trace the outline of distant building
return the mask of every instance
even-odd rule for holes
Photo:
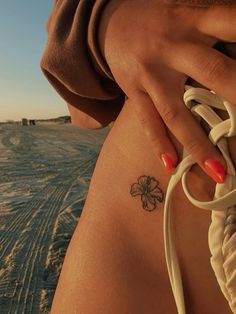
[[[6,123],[9,124],[14,124],[16,122],[13,120],[7,120]]]
[[[23,118],[22,121],[22,126],[28,126],[28,120],[25,118]]]
[[[29,120],[29,125],[35,125],[36,123],[34,119],[32,120],[33,119]]]
[[[71,117],[69,116],[63,116],[59,117],[56,119],[58,122],[65,123],[71,123]]]
[[[71,117],[69,116],[60,116],[60,117],[48,119],[38,119],[34,121],[39,122],[50,122],[62,124],[67,123],[71,123]]]

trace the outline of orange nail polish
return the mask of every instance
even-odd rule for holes
[[[168,154],[161,154],[161,159],[163,163],[167,173],[168,174],[173,170],[174,166],[173,167],[173,162],[172,157]]]
[[[225,170],[221,164],[217,161],[213,159],[206,159],[204,163],[205,169],[210,176],[218,183],[224,183],[226,175]]]

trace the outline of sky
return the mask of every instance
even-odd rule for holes
[[[0,121],[13,120],[21,120],[22,118],[35,119],[56,117],[69,114],[65,103],[54,90],[43,75],[39,66],[41,56],[45,47],[47,35],[45,30],[47,19],[51,11],[53,4],[53,0],[0,0],[1,5],[0,14]]]

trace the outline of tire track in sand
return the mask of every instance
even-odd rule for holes
[[[51,183],[50,195],[38,209],[38,213],[32,217],[32,221],[28,224],[32,227],[29,233],[24,233],[17,242],[22,244],[21,248],[16,245],[18,253],[14,257],[14,264],[18,265],[17,259],[22,260],[22,254],[24,254],[25,264],[20,264],[18,268],[14,268],[11,274],[8,273],[13,281],[18,283],[18,289],[12,289],[15,291],[9,291],[8,293],[11,297],[10,305],[8,302],[8,313],[15,313],[16,309],[21,311],[18,313],[32,313],[34,306],[36,306],[39,301],[39,296],[35,295],[34,292],[41,278],[42,283],[42,277],[35,276],[37,273],[37,266],[39,262],[38,260],[42,258],[45,263],[46,259],[47,251],[42,245],[42,243],[49,243],[44,237],[51,237],[51,233],[56,220],[58,216],[58,208],[62,206],[63,200],[79,174],[81,166],[66,175],[62,174],[53,179]],[[22,225],[30,214],[29,215],[25,215],[21,220]],[[12,227],[19,226],[19,218]],[[87,161],[87,167],[91,165],[91,161]],[[41,212],[42,208],[46,208],[47,211]],[[44,190],[48,192],[49,185]],[[12,243],[10,243],[8,248],[12,248]],[[62,179],[63,184],[60,183]],[[41,214],[40,218],[37,216]],[[37,206],[33,206],[34,209]],[[40,219],[40,225],[38,222]],[[87,171],[86,167],[84,170]]]

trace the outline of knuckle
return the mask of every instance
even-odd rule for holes
[[[152,74],[153,76],[153,62],[151,61],[151,57],[150,59],[145,59],[139,64],[139,68],[137,72],[137,76],[142,80],[145,85],[146,80],[151,80],[153,79]]]
[[[200,155],[201,151],[201,147],[202,145],[194,140],[190,140],[185,144],[187,145],[184,145],[186,149],[191,155],[195,156],[195,157]]]
[[[219,58],[210,61],[205,65],[204,70],[208,82],[213,82],[217,79],[224,76],[224,74],[227,70],[228,66],[226,61],[223,59],[219,57]]]
[[[179,109],[174,105],[163,106],[162,112],[161,114],[163,119],[167,125],[170,124],[174,124],[176,120],[179,116]]]
[[[138,117],[140,118],[139,119],[141,126],[145,128],[148,127],[149,123],[149,120],[147,116],[142,115]]]

